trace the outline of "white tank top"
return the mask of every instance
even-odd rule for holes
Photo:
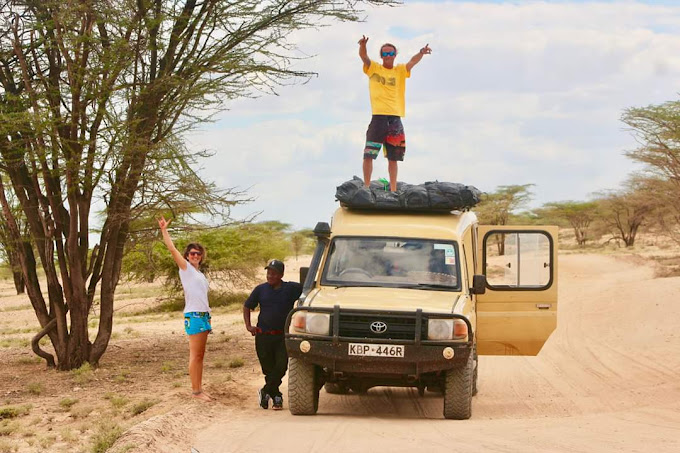
[[[199,271],[195,268],[187,261],[187,266],[186,270],[179,269],[179,275],[183,287],[185,298],[185,304],[184,313],[193,312],[211,312],[208,301],[208,294],[209,284],[204,274]]]

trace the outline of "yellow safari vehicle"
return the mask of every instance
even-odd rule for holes
[[[471,401],[477,390],[477,355],[536,355],[556,327],[557,315],[557,226],[481,226],[473,212],[415,213],[359,211],[341,207],[334,214],[331,225],[321,221],[315,228],[317,246],[309,267],[301,270],[304,291],[296,308],[289,314],[286,326],[286,346],[290,357],[288,398],[290,411],[296,415],[311,415],[317,412],[321,387],[330,393],[364,392],[374,386],[399,386],[416,387],[421,395],[426,389],[443,393],[445,419],[468,419],[471,415]]]

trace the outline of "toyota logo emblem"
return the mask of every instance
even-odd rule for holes
[[[385,322],[379,321],[375,321],[370,324],[370,329],[373,333],[380,334],[385,333],[387,330],[387,325]]]

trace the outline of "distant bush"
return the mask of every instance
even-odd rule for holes
[[[242,305],[249,295],[248,293],[236,292],[232,293],[213,290],[210,290],[208,296],[210,308],[223,307],[233,307]],[[142,314],[177,312],[184,310],[185,302],[183,294],[179,296],[162,301],[158,306],[152,307],[142,313]]]
[[[271,258],[284,259],[291,253],[290,238],[286,232],[290,225],[277,222],[261,222],[263,223],[241,224],[219,228],[180,233],[171,232],[176,247],[181,253],[189,242],[199,242],[206,248],[206,256],[201,269],[212,281],[237,282],[249,282],[256,276],[255,271]],[[123,261],[122,272],[128,279],[138,281],[149,281],[161,276],[165,278],[166,291],[171,294],[182,292],[177,265],[159,237],[155,240],[133,243],[126,252]]]

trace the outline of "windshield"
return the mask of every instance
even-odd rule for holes
[[[459,290],[459,264],[457,244],[453,241],[393,238],[350,238],[338,237],[333,240],[323,274],[322,284],[338,286],[382,286],[426,289]]]

